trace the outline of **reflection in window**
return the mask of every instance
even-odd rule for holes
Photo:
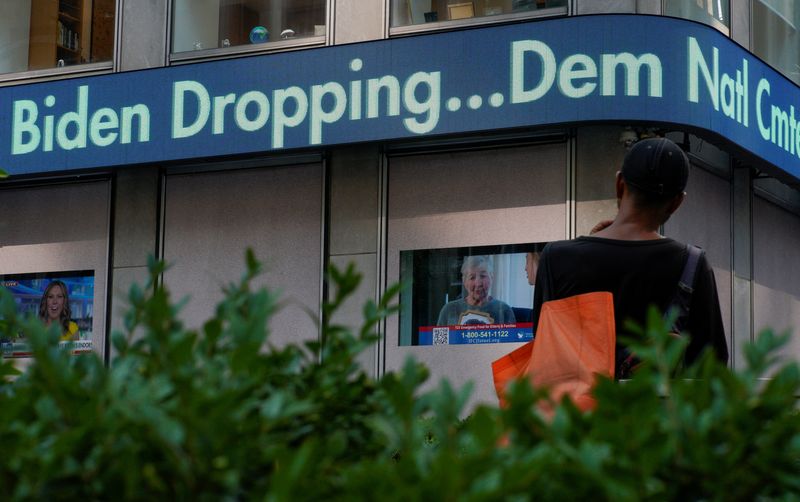
[[[326,0],[173,0],[173,26],[172,53],[256,44],[260,44],[290,39],[325,35],[325,8]]]
[[[0,5],[0,73],[20,72],[112,60],[115,19],[115,0],[1,0]]]
[[[800,84],[800,38],[797,31],[800,26],[800,7],[795,0],[754,0],[752,14],[752,32],[753,52],[797,84]]]
[[[722,31],[727,33],[730,26],[730,21],[729,0],[663,0],[663,11],[664,15],[673,16],[696,21],[710,25]]]
[[[567,0],[474,0],[470,1],[462,0],[391,0],[391,22],[393,27],[444,21],[457,20],[506,14],[527,13],[541,9],[556,8],[564,8],[567,4]]]

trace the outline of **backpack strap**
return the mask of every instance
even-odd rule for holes
[[[700,259],[703,254],[703,250],[696,246],[687,243],[687,257],[682,274],[677,286],[675,294],[671,302],[667,312],[678,312],[673,325],[673,331],[679,334],[683,331],[687,322],[690,309],[691,299],[694,287],[697,269]]]
[[[687,253],[686,261],[674,295],[665,313],[665,319],[671,311],[677,314],[671,330],[679,335],[687,326],[692,294],[693,294],[697,269],[704,252],[701,248],[687,243],[686,247]],[[617,362],[615,376],[617,380],[630,378],[640,360],[626,348],[622,348],[621,353],[617,355]]]

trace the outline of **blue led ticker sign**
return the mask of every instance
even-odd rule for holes
[[[800,101],[800,88],[714,29],[693,22],[657,16],[604,15],[571,17],[321,48],[58,81],[0,88],[0,168],[19,174],[148,163],[467,132],[603,121],[658,122],[711,131],[800,179],[800,127],[794,104]]]

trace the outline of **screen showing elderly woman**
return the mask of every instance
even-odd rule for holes
[[[477,324],[486,325],[512,323],[517,322],[510,306],[506,303],[490,296],[493,278],[493,270],[492,261],[488,256],[465,256],[461,270],[461,278],[464,294],[460,297],[445,304],[440,311],[437,322],[437,326],[463,325],[473,325]]]
[[[400,333],[399,345],[437,345],[523,342],[532,339],[531,313],[533,305],[533,289],[530,279],[535,273],[536,258],[544,244],[515,244],[464,248],[401,251],[401,280],[411,285],[401,296]]]

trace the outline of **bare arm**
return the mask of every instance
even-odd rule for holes
[[[590,231],[589,234],[592,235],[603,230],[608,227],[613,223],[613,220],[602,220],[596,224]]]

